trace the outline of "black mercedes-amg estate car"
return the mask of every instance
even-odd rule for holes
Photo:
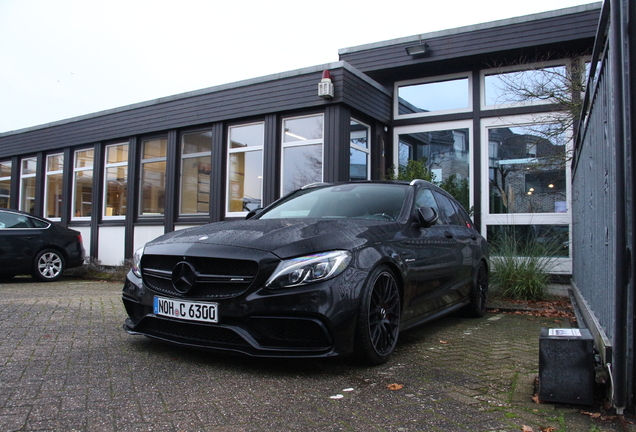
[[[486,240],[476,231],[467,212],[448,193],[428,182],[417,180],[412,182],[359,182],[311,185],[291,193],[262,210],[251,213],[246,220],[221,222],[169,233],[150,242],[135,253],[134,263],[123,288],[123,300],[128,316],[123,328],[130,334],[139,334],[184,346],[267,357],[326,357],[356,353],[365,363],[378,364],[386,361],[394,351],[400,331],[460,309],[472,316],[483,316],[488,292],[488,252]]]

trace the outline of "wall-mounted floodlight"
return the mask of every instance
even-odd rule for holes
[[[420,44],[412,46],[406,47],[406,51],[408,55],[413,56],[422,55],[426,53],[428,48],[428,44],[424,43],[420,43]]]

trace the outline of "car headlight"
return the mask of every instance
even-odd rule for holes
[[[283,288],[299,286],[330,279],[342,273],[348,266],[352,258],[351,252],[346,251],[331,251],[333,252],[320,253],[286,260],[281,262],[264,286],[271,288]]]
[[[144,248],[142,245],[142,247],[136,250],[133,256],[132,261],[132,271],[136,276],[140,278],[142,277],[140,264],[142,256],[143,256]]]

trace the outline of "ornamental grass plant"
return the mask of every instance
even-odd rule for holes
[[[502,297],[518,300],[543,300],[547,297],[548,291],[547,286],[550,280],[550,274],[554,269],[556,265],[554,258],[558,256],[559,246],[556,241],[548,242],[539,242],[534,239],[520,239],[511,232],[504,232],[490,245],[491,253],[490,261],[491,265],[490,280],[497,294]]]

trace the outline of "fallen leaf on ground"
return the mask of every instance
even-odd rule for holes
[[[585,415],[587,415],[592,418],[599,418],[601,417],[601,413],[594,413],[582,411],[581,413]]]
[[[441,344],[448,344],[449,342],[441,340],[438,342]]]
[[[534,432],[532,427],[524,425],[523,425],[521,430],[524,432]]]
[[[400,390],[405,386],[402,384],[393,383],[395,384],[391,384],[387,385],[387,388],[392,391]]]
[[[541,432],[554,432],[555,430],[555,428],[553,427],[547,427],[545,428],[541,428]]]

